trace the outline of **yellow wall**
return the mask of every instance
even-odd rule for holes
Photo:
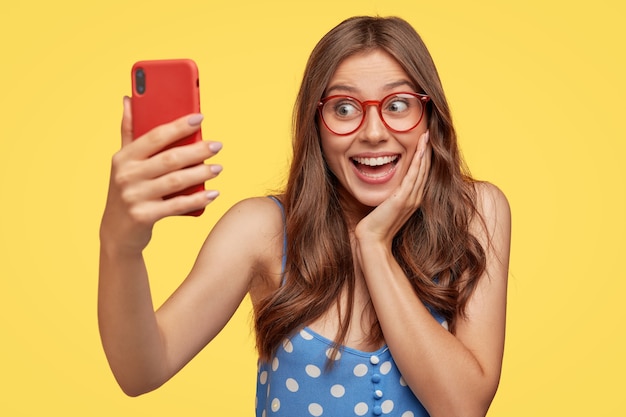
[[[314,43],[340,20],[354,14],[397,14],[412,22],[427,42],[437,63],[454,112],[464,153],[475,176],[497,183],[509,197],[514,217],[507,347],[501,386],[489,416],[622,415],[626,368],[624,339],[626,275],[622,263],[626,232],[625,42],[624,7],[620,1],[531,1],[508,2],[340,0],[294,1],[40,1],[4,3],[0,14],[0,416],[76,415],[85,416],[250,416],[254,407],[255,356],[251,339],[249,304],[245,304],[225,331],[186,368],[160,390],[134,400],[124,396],[114,382],[100,346],[96,320],[98,228],[107,186],[110,157],[118,147],[122,96],[130,93],[130,67],[136,59],[193,57],[200,66],[205,138],[223,140],[224,149],[217,159],[226,169],[213,186],[223,194],[201,219],[175,218],[158,225],[147,255],[157,304],[181,282],[210,226],[231,204],[247,196],[262,194],[281,185],[289,155],[291,109],[305,62]]]

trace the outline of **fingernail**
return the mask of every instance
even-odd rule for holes
[[[219,192],[214,190],[210,191],[209,191],[205,194],[208,199],[212,200],[219,196]]]
[[[204,117],[202,114],[195,114],[197,115],[190,116],[188,119],[188,124],[191,126],[195,126],[199,125],[202,121]]]
[[[429,139],[429,132],[427,129],[425,137],[425,143],[428,143]]]
[[[222,143],[218,142],[210,142],[208,146],[209,146],[209,148],[212,152],[216,153],[222,149]]]
[[[224,168],[220,165],[211,165],[210,167],[210,171],[214,174],[219,174],[223,169]]]

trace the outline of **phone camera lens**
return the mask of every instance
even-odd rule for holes
[[[144,70],[142,68],[138,68],[135,72],[135,80],[136,90],[138,94],[142,94],[145,92],[146,86],[146,79]]]

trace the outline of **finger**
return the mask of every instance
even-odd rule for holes
[[[425,153],[427,149],[430,146],[429,141],[430,143],[429,134],[430,136],[429,131],[428,129],[421,137],[422,145],[422,153]]]
[[[420,169],[418,174],[418,178],[416,182],[418,193],[418,198],[420,202],[423,197],[424,192],[429,172],[430,172],[431,159],[432,151],[430,144],[427,144],[426,148],[421,158],[422,160],[420,165]]]
[[[422,153],[421,158],[420,168],[418,173],[418,177],[415,183],[414,198],[418,205],[420,204],[423,198],[428,176],[430,170],[432,150],[430,143],[426,143],[425,148]]]
[[[426,145],[428,141],[428,130],[425,133],[421,135],[418,141],[418,145],[404,179],[403,182],[412,192],[415,188],[415,187],[421,167]]]
[[[156,127],[134,141],[131,156],[138,159],[145,159],[154,155],[168,146],[179,140],[189,136],[200,129],[203,118],[203,114],[193,114],[184,116],[173,121]]]
[[[145,202],[134,206],[131,214],[135,221],[147,224],[153,224],[159,220],[166,217],[185,214],[199,210],[205,207],[219,196],[219,192],[215,191],[201,191],[193,194],[177,196],[166,200],[154,200]]]
[[[146,160],[128,160],[129,146],[119,151],[113,158],[113,162],[115,174],[112,178],[119,188],[133,196],[132,201],[137,201],[139,195],[143,198],[148,195],[155,199],[155,194],[151,192],[137,192],[142,190],[150,191],[150,181],[170,173],[193,166],[204,165],[204,161],[213,156],[221,150],[222,144],[218,142],[209,142],[201,141],[190,145],[178,146],[157,154]],[[195,184],[201,183],[207,179],[200,179]],[[214,170],[218,169],[216,165],[212,165]]]
[[[218,142],[207,142],[203,141],[192,144],[181,146],[177,146],[162,152],[158,153],[147,160],[136,169],[141,169],[140,176],[145,179],[159,177],[168,173],[194,165],[198,165],[217,154],[221,149],[222,145]]]
[[[418,144],[418,146],[411,162],[411,165],[405,178],[408,189],[408,200],[412,206],[417,203],[419,205],[421,198],[421,190],[423,189],[426,175],[429,165],[429,156],[427,156],[429,149],[429,134],[427,130],[425,133],[421,135]]]
[[[418,148],[416,151],[416,156],[418,160],[419,165],[417,166],[421,169],[425,159],[425,157],[428,152],[430,148],[429,139],[429,131],[426,131],[420,138]]]
[[[205,207],[219,196],[219,191],[203,191],[189,195],[182,195],[163,201],[163,207],[169,214],[167,215],[182,215],[202,209]]]
[[[121,129],[122,147],[123,147],[131,143],[133,138],[132,122],[131,105],[131,101],[128,96],[124,96],[123,101],[123,115],[121,125]]]
[[[196,185],[205,183],[205,182],[218,176],[222,169],[221,165],[209,165],[202,164],[169,173],[163,176],[153,180],[140,182],[130,189],[126,190],[125,199],[129,203],[152,200],[159,200],[166,196],[170,195]]]

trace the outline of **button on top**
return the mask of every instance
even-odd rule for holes
[[[374,394],[374,397],[377,399],[381,399],[383,396],[383,392],[380,390],[376,390]]]
[[[375,383],[379,383],[381,379],[381,376],[378,374],[374,374],[371,379],[372,382]]]
[[[380,361],[379,357],[375,355],[372,355],[370,358],[370,363],[374,365],[377,365]]]

